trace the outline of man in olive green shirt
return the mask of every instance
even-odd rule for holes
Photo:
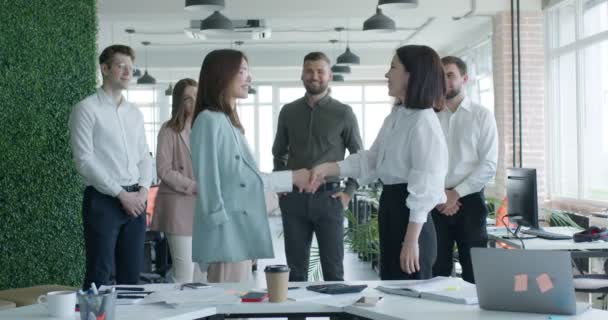
[[[274,170],[294,170],[304,168],[310,169],[321,163],[338,161],[344,159],[346,148],[351,153],[356,153],[362,146],[356,117],[350,107],[332,98],[329,94],[328,82],[332,77],[329,58],[321,52],[312,52],[305,56],[301,78],[306,90],[305,96],[284,106],[279,115],[277,132],[273,146]],[[290,272],[289,281],[307,281],[310,250],[313,232],[317,236],[324,281],[344,281],[343,258],[344,254],[343,237],[343,213],[358,185],[354,179],[347,180],[345,190],[341,191],[339,177],[328,177],[315,193],[293,192],[281,195],[279,200],[282,216],[286,256]]]

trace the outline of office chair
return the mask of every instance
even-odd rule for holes
[[[587,274],[575,275],[574,278],[575,291],[580,292],[592,294],[601,294],[597,299],[602,301],[602,309],[608,310],[608,258],[604,262],[604,274]]]

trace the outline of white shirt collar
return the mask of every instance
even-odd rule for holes
[[[120,107],[122,105],[126,102],[125,96],[121,94],[121,100],[120,104],[116,105],[114,102],[112,97],[105,92],[102,87],[98,87],[97,92],[98,96],[101,102],[105,104],[109,104],[116,107]]]

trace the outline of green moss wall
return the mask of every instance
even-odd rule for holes
[[[43,1],[21,0],[0,0],[0,289],[52,283],[80,286],[84,272],[84,254],[81,211],[82,183],[74,167],[69,145],[68,118],[72,106],[94,91],[96,71],[96,4],[94,0],[57,0]]]

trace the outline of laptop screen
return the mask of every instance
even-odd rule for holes
[[[572,315],[576,314],[576,301],[574,288],[570,253],[565,251],[521,250],[511,250],[488,248],[471,248],[471,254],[480,308],[492,310]]]

